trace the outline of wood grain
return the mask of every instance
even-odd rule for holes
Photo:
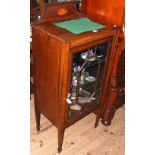
[[[82,0],[82,12],[88,15],[86,16],[90,16],[89,17],[101,22],[104,20],[109,23],[119,25],[121,25],[123,17],[124,17],[125,5],[125,0],[97,0],[97,2],[93,0]]]
[[[45,14],[40,23],[35,22],[32,26],[33,48],[32,46],[33,51],[32,51],[34,71],[35,103],[36,119],[37,129],[39,132],[40,126],[40,114],[42,114],[52,123],[57,127],[58,135],[58,152],[61,152],[62,148],[63,138],[65,128],[79,120],[95,110],[100,106],[102,109],[102,102],[105,96],[106,89],[108,85],[108,79],[110,78],[109,69],[113,64],[113,58],[115,54],[115,50],[116,34],[120,27],[115,27],[106,23],[104,24],[108,27],[102,29],[95,33],[93,32],[85,32],[81,34],[76,35],[64,29],[55,26],[53,23],[54,22],[61,19],[54,15],[50,16],[52,8],[56,8],[54,12],[61,8],[70,10],[64,18],[68,18],[72,15],[76,19],[82,17],[75,10],[75,3],[63,3],[60,5],[55,4],[51,6],[46,10]],[[65,102],[69,91],[72,72],[71,73],[73,56],[75,51],[79,53],[86,49],[101,44],[108,42],[107,52],[105,60],[105,67],[102,80],[102,87],[100,91],[100,97],[98,101],[99,104],[97,106],[91,107],[86,110],[81,114],[76,116],[72,121],[68,121],[69,111],[69,105]],[[100,118],[100,113],[99,113],[96,120],[95,127],[97,127],[98,122]],[[41,146],[43,145],[41,141]],[[94,122],[91,123],[94,124]]]

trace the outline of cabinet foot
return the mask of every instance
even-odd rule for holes
[[[96,121],[94,127],[97,128],[99,121],[99,116],[97,116]]]
[[[35,106],[35,111],[36,125],[36,129],[39,133],[40,129],[40,118],[41,114],[37,109]]]
[[[62,147],[64,135],[64,129],[60,130],[62,129],[59,130],[58,128],[58,152],[59,154],[62,150]]]
[[[97,128],[98,125],[97,121],[94,126],[94,128]]]
[[[40,129],[40,126],[36,126],[36,129],[39,133]]]
[[[62,149],[63,148],[58,148],[58,153],[61,153]]]

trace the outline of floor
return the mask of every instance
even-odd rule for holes
[[[92,113],[87,116],[73,125],[66,129],[64,139],[63,145],[63,149],[61,153],[61,155],[124,155],[125,153],[125,132],[125,110],[124,106],[117,110],[114,118],[112,122],[111,126],[107,127],[103,126],[100,122],[97,128],[94,128],[95,116],[96,115]],[[46,118],[42,116],[41,119],[41,130],[38,134],[35,127],[34,104],[34,97],[32,94],[31,99],[31,121],[30,119],[31,126],[30,143],[31,147],[30,151],[31,155],[58,155],[57,150],[57,131],[56,127],[51,124]]]

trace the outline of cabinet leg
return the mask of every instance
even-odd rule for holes
[[[64,135],[64,128],[63,130],[59,130],[58,128],[58,152],[59,154],[62,150],[62,147]]]
[[[100,116],[97,115],[95,125],[94,127],[97,128],[99,122]]]
[[[36,106],[35,107],[35,112],[36,124],[36,128],[39,133],[40,130],[40,118],[41,114],[38,110]]]

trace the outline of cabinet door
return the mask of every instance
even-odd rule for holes
[[[73,55],[72,65],[72,69],[70,86],[70,90],[68,94],[67,102],[69,105],[69,110],[68,121],[72,121],[77,119],[81,116],[86,114],[92,111],[96,108],[97,108],[100,102],[100,98],[102,91],[103,76],[105,63],[106,62],[107,52],[109,48],[109,44],[107,41],[106,43],[100,44],[81,51],[75,51]]]

